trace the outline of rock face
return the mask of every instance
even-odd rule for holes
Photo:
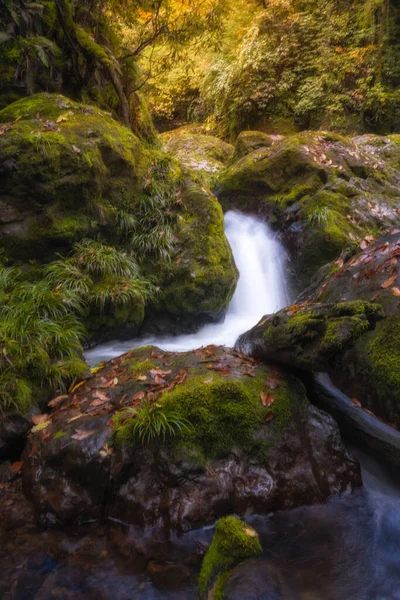
[[[224,235],[222,211],[216,199],[182,171],[178,162],[165,153],[144,146],[135,135],[96,107],[79,104],[59,95],[39,94],[14,103],[0,112],[0,241],[0,247],[10,261],[26,264],[33,260],[46,263],[56,258],[57,253],[68,253],[75,242],[84,238],[92,238],[132,251],[141,268],[161,292],[147,313],[152,322],[157,321],[160,328],[191,324],[192,328],[201,322],[219,317],[229,303],[237,281],[237,273],[229,246]],[[143,306],[138,313],[125,306],[118,315],[91,315],[90,332],[104,326],[109,335],[123,335],[125,322],[132,321],[126,335],[139,328],[144,315]],[[153,247],[164,249],[158,242],[169,238],[164,254]]]
[[[274,368],[262,365],[233,351],[219,347],[209,347],[195,352],[172,354],[150,347],[133,351],[103,366],[85,380],[68,396],[61,397],[52,401],[53,410],[31,434],[23,459],[24,488],[42,522],[74,523],[107,516],[140,527],[153,527],[184,532],[208,524],[227,514],[266,513],[279,508],[322,502],[329,496],[353,489],[361,484],[359,467],[343,447],[336,425],[330,417],[309,404],[299,381]],[[167,421],[169,430],[157,429],[157,424]],[[114,414],[127,406],[135,410],[130,412]]]
[[[234,207],[263,214],[269,217],[270,222],[283,231],[287,245],[294,260],[294,269],[303,284],[308,284],[318,268],[338,257],[343,250],[356,247],[365,235],[373,233],[379,228],[391,228],[398,222],[400,206],[399,188],[400,180],[398,167],[400,156],[400,136],[365,136],[349,138],[322,132],[304,132],[288,136],[270,135],[253,132],[246,132],[238,137],[235,153],[236,160],[220,174],[216,188],[216,193],[224,208]]]
[[[224,169],[227,165],[232,157],[234,152],[233,146],[213,136],[200,133],[194,126],[185,126],[163,134],[162,133],[161,138],[167,150],[180,161],[182,165],[201,178],[204,182],[209,183],[212,176]]]
[[[263,319],[254,329],[239,338],[238,346],[247,349],[252,355],[267,359],[273,357],[283,364],[308,370],[327,371],[340,389],[391,424],[400,425],[400,272],[398,264],[400,253],[400,230],[394,230],[367,245],[364,241],[364,249],[346,262],[332,265],[334,273],[326,278],[318,287],[310,290],[310,295],[304,303]]]

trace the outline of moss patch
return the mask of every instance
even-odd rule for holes
[[[256,556],[262,553],[262,550],[257,533],[254,529],[236,517],[230,516],[222,518],[218,521],[212,543],[204,558],[199,579],[199,590],[200,594],[204,595],[212,589],[211,596],[212,600],[223,600],[224,596],[224,588],[229,572],[239,561]]]

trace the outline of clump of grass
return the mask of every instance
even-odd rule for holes
[[[314,225],[318,225],[322,226],[327,225],[334,219],[334,214],[331,208],[325,206],[321,206],[313,209],[308,215],[308,220],[310,224]]]
[[[145,400],[138,409],[132,408],[127,408],[120,412],[115,422],[115,433],[117,442],[127,442],[131,445],[149,445],[157,443],[164,443],[169,439],[177,437],[183,431],[188,430],[191,426],[187,420],[183,419],[174,410],[168,409],[157,403],[153,403],[149,400]]]

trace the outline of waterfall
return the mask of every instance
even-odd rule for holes
[[[102,360],[108,360],[135,347],[151,344],[170,351],[185,351],[211,344],[233,346],[238,336],[254,326],[263,315],[275,312],[287,305],[289,301],[284,272],[285,251],[269,228],[267,224],[253,216],[243,214],[237,211],[228,211],[225,216],[225,233],[232,249],[233,255],[240,275],[237,287],[223,322],[205,325],[197,333],[174,336],[156,336],[121,342],[115,341],[100,345],[87,352],[86,359],[92,366]]]

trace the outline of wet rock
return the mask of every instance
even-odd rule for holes
[[[377,239],[369,238],[363,241],[363,249],[346,261],[341,260],[331,265],[331,273],[302,296],[302,302],[276,314],[263,318],[257,326],[239,338],[238,345],[254,356],[275,360],[283,364],[311,371],[327,371],[335,384],[352,399],[355,406],[372,412],[397,429],[400,425],[400,291],[400,230],[395,229]]]
[[[171,590],[187,586],[190,582],[195,580],[195,573],[187,567],[178,564],[170,563],[163,563],[154,561],[150,561],[147,567],[147,571],[154,586],[159,589]]]
[[[215,192],[225,209],[236,208],[261,214],[267,217],[272,225],[282,232],[286,246],[291,255],[295,272],[302,286],[309,284],[317,269],[353,248],[372,230],[394,227],[398,222],[400,204],[398,191],[400,184],[398,165],[400,153],[400,136],[383,137],[370,135],[353,138],[348,138],[329,133],[308,131],[286,136],[270,136],[260,133],[258,138],[265,144],[259,146],[255,132],[247,132],[238,137],[237,159],[218,175]],[[251,151],[252,139],[255,145]]]
[[[48,427],[30,436],[24,456],[23,478],[25,492],[33,503],[40,521],[50,523],[72,523],[107,517],[143,528],[153,528],[157,531],[188,531],[213,522],[220,517],[233,512],[241,515],[324,501],[330,495],[350,490],[361,484],[359,467],[342,445],[337,427],[331,418],[310,405],[299,381],[277,369],[262,365],[231,350],[213,346],[198,351],[176,354],[149,347],[132,351],[102,366],[54,409]],[[176,435],[143,443],[137,436],[137,418],[147,423],[163,414]],[[119,415],[119,427],[114,429],[117,410],[129,407],[133,412]]]
[[[7,417],[0,424],[0,460],[10,459],[13,460],[17,460],[23,449],[27,435],[30,429],[31,425],[29,421],[21,416],[17,415]]]

